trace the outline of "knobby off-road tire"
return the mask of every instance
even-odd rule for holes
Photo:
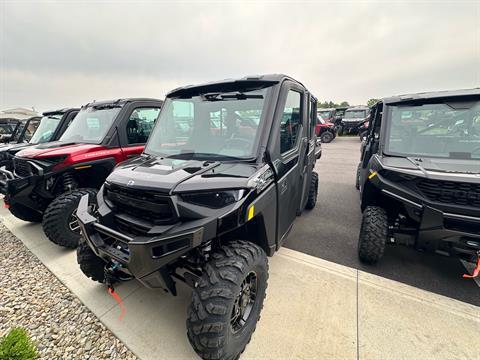
[[[310,210],[314,208],[315,208],[317,200],[318,192],[318,173],[314,172],[312,172],[311,182],[310,184],[308,198],[305,208]]]
[[[357,167],[356,175],[356,179],[355,186],[358,191],[360,188],[360,171],[361,167],[360,163]]]
[[[358,245],[358,252],[359,258],[363,263],[373,264],[377,263],[383,256],[387,238],[388,226],[388,219],[386,211],[382,208],[375,206],[369,206],[364,210]]]
[[[9,210],[13,216],[14,215],[17,218],[24,221],[37,223],[42,221],[42,215],[39,213],[20,204],[12,204],[14,205],[10,205]]]
[[[81,236],[80,233],[79,228],[75,229],[75,225],[76,217],[75,213],[77,209],[81,197],[87,194],[89,195],[89,204],[92,205],[96,204],[96,198],[97,190],[95,189],[86,188],[82,189],[78,189],[61,195],[51,202],[44,214],[42,226],[47,237],[54,243],[61,246],[69,248],[77,248]]]
[[[105,279],[105,275],[104,270],[105,262],[101,258],[96,256],[95,254],[89,246],[85,241],[80,241],[77,248],[77,263],[79,264],[80,268],[85,275],[95,281],[102,283],[104,283]]]
[[[199,356],[205,359],[237,359],[248,344],[259,320],[266,292],[268,276],[268,264],[266,254],[258,245],[245,241],[235,241],[221,247],[219,251],[213,254],[212,258],[206,266],[204,272],[192,294],[192,301],[188,310],[187,327],[187,335],[192,346]],[[250,299],[250,312],[238,317],[240,305],[245,298]],[[250,296],[242,297],[252,293],[252,287],[248,293],[245,287],[246,282],[252,283],[252,277],[255,277],[255,299],[251,301]],[[240,318],[246,319],[242,326]]]
[[[327,132],[322,133],[320,137],[322,143],[330,143],[334,138],[334,134],[329,131],[325,131]]]

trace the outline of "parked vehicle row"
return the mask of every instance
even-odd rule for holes
[[[265,75],[180,87],[168,93],[165,100],[131,98],[90,103],[78,108],[44,113],[42,118],[25,120],[21,133],[24,138],[1,148],[0,191],[5,194],[4,202],[14,216],[27,221],[41,222],[45,233],[52,242],[65,247],[77,248],[77,262],[86,276],[105,285],[111,293],[116,283],[136,279],[146,287],[162,289],[176,296],[179,281],[192,288],[192,298],[187,317],[187,336],[194,350],[204,359],[237,359],[248,344],[260,315],[267,287],[269,257],[283,245],[297,215],[316,206],[319,185],[315,164],[322,154],[320,141],[331,142],[336,135],[334,122],[323,119],[317,110],[317,99],[299,82],[285,75]],[[404,244],[421,250],[453,255],[480,264],[480,89],[460,91],[416,94],[382,99],[371,108],[352,107],[345,110],[342,131],[358,131],[362,140],[361,157],[356,176],[356,185],[360,192],[363,216],[358,245],[358,254],[361,261],[372,265],[382,258],[387,244]],[[25,135],[26,128],[34,129],[33,136]]]

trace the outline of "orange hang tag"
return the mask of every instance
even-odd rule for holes
[[[480,270],[480,255],[477,260],[477,264],[473,271],[472,275],[467,274],[463,274],[463,278],[477,278],[475,277],[479,276]]]
[[[126,311],[122,300],[118,294],[118,293],[115,292],[113,288],[109,287],[108,289],[108,293],[113,297],[118,304],[120,308],[121,312],[119,319],[121,321],[122,321],[125,315]]]

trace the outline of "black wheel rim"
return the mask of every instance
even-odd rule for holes
[[[243,329],[245,325],[250,317],[257,298],[257,286],[258,284],[256,272],[250,271],[242,283],[240,287],[240,291],[235,299],[230,322],[233,333],[235,333]]]

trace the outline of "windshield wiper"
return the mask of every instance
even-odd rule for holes
[[[208,160],[212,159],[221,160],[243,160],[244,158],[237,157],[233,156],[216,154],[210,153],[195,152],[191,151],[193,152],[184,152],[177,154],[166,156],[164,157],[167,158],[171,159],[198,160]]]
[[[236,92],[238,93],[210,93],[202,94],[201,96],[204,101],[218,101],[229,100],[233,99],[236,100],[257,99],[263,99],[263,95],[259,94],[247,94],[240,92]]]
[[[417,166],[418,169],[422,171],[422,173],[426,176],[428,175],[427,171],[419,164],[420,161],[424,161],[420,158],[413,159],[410,157],[406,157],[406,159],[410,161],[410,162],[416,166]]]

